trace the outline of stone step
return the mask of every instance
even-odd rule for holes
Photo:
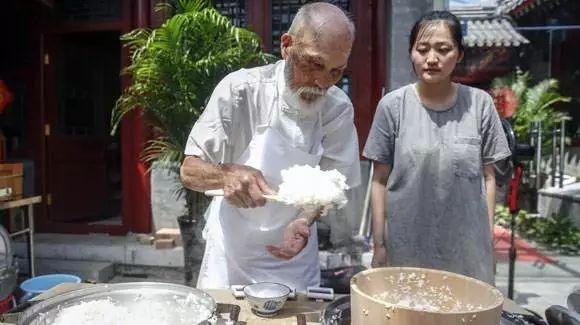
[[[557,187],[551,188],[545,188],[538,191],[538,211],[541,217],[548,217],[555,213],[556,214],[563,215],[569,217],[574,224],[578,227],[580,227],[580,183],[567,184],[562,188]]]
[[[70,260],[54,259],[38,258],[36,261],[36,271],[37,275],[54,274],[70,274],[78,276],[84,281],[98,282],[99,283],[107,282],[115,276],[115,267],[113,263],[109,262],[90,261],[80,260]],[[28,260],[19,258],[17,260],[20,267],[20,272],[28,274]]]
[[[59,261],[74,261],[92,263],[97,263],[101,262],[116,265],[122,265],[126,266],[183,269],[183,247],[175,247],[168,249],[156,249],[151,245],[144,245],[139,243],[136,235],[119,236],[97,235],[43,234],[36,234],[35,239],[35,252],[37,263],[49,261],[49,266]],[[319,251],[320,265],[322,269],[361,264],[368,267],[373,255],[369,252],[359,251],[355,252],[345,251]],[[27,244],[25,240],[21,239],[15,242],[15,253],[23,270],[22,273],[26,273],[27,263]],[[103,283],[103,278],[92,275],[82,275],[83,279],[95,280]],[[52,268],[47,273],[55,273],[56,268]],[[114,273],[118,275],[119,271]]]
[[[100,234],[81,235],[61,234],[35,234],[35,254],[37,259],[77,260],[84,261],[108,262],[116,264],[173,267],[183,267],[183,248],[181,247],[159,250],[153,246],[140,244],[137,239],[137,235],[133,234],[125,236],[112,236]],[[18,257],[27,258],[27,244],[23,237],[15,242],[15,253]]]

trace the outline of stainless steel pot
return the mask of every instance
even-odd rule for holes
[[[13,292],[17,285],[17,278],[18,268],[15,264],[14,266],[13,255],[12,241],[8,232],[0,224],[0,300],[4,300]]]
[[[0,268],[5,267],[11,267],[13,264],[13,256],[12,241],[9,234],[4,227],[0,224]]]
[[[170,306],[175,303],[184,299],[193,298],[195,304],[203,305],[209,311],[208,316],[196,324],[202,324],[215,316],[217,306],[215,301],[209,294],[197,289],[181,285],[165,283],[141,282],[134,283],[103,284],[62,294],[38,303],[25,310],[19,318],[17,324],[22,325],[48,325],[52,323],[61,311],[65,308],[80,304],[82,302],[88,302],[105,299],[110,299],[115,305],[130,308],[135,305],[135,301],[143,298],[147,302],[161,302]],[[167,311],[172,312],[171,307]],[[174,325],[182,325],[178,323]],[[188,325],[193,323],[188,322]]]
[[[18,267],[15,265],[10,267],[0,268],[0,300],[4,300],[12,294],[17,286],[17,281]]]

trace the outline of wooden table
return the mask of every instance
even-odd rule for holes
[[[240,309],[238,320],[245,322],[249,325],[258,324],[256,325],[269,324],[294,325],[297,324],[297,315],[304,314],[307,324],[319,324],[320,313],[326,306],[329,302],[309,300],[305,295],[298,294],[295,300],[288,300],[278,315],[272,318],[262,318],[252,313],[247,300],[243,299],[236,299],[230,290],[204,290],[214,298],[219,303],[239,305]],[[92,286],[94,284],[74,284],[67,283],[61,284],[42,294],[32,299],[41,301],[63,293]],[[504,305],[504,310],[522,314],[530,314],[506,297]],[[339,294],[336,298],[340,298]]]
[[[277,316],[270,318],[264,318],[257,316],[252,312],[247,299],[236,299],[229,290],[204,290],[208,293],[219,303],[235,304],[239,306],[241,310],[238,319],[240,321],[245,321],[248,325],[257,324],[272,324],[293,325],[297,324],[297,319],[296,315],[303,314],[306,318],[307,324],[320,324],[319,319],[321,312],[330,302],[325,302],[310,300],[304,295],[298,294],[295,300],[287,300],[283,308]],[[531,314],[511,300],[505,298],[504,305],[504,310],[509,312],[529,315]]]
[[[37,204],[42,202],[42,196],[34,196],[30,197],[24,198],[7,201],[0,201],[0,210],[4,210],[18,208],[27,208],[27,212],[28,226],[21,230],[10,234],[11,238],[25,234],[28,234],[28,247],[29,269],[29,275],[34,278],[35,274],[34,234],[34,212],[33,205]]]

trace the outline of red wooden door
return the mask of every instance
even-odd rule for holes
[[[48,220],[53,221],[67,221],[82,220],[91,221],[115,217],[120,211],[120,168],[115,155],[118,141],[109,135],[110,113],[120,89],[119,73],[120,69],[120,54],[119,31],[94,31],[51,34],[44,35],[44,74],[46,157],[47,192],[49,196],[48,209]]]

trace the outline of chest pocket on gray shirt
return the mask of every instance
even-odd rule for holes
[[[474,137],[456,136],[453,145],[453,167],[456,176],[470,178],[476,178],[481,176],[482,165],[481,158],[481,137]]]

